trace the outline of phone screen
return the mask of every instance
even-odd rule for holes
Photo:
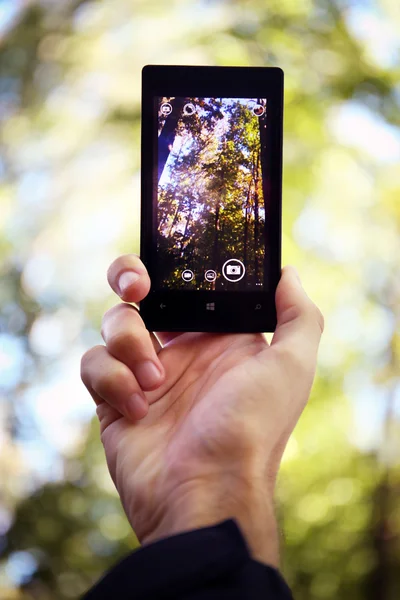
[[[269,195],[268,132],[268,107],[266,98],[157,97],[156,107],[158,127],[156,204],[156,267],[155,288],[161,290],[263,291],[267,249],[265,245]]]

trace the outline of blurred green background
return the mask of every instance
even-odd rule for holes
[[[139,251],[140,71],[144,64],[277,65],[285,69],[285,98],[283,262],[297,265],[306,289],[327,318],[316,381],[309,405],[286,450],[277,496],[282,534],[282,570],[298,600],[394,600],[400,597],[400,5],[398,0],[97,0],[0,0],[0,145],[0,274],[0,599],[65,600],[78,597],[116,560],[138,544],[130,530],[107,472],[92,401],[80,380],[80,356],[94,344],[103,343],[99,332],[102,314],[117,301],[106,281],[106,269],[119,254]]]

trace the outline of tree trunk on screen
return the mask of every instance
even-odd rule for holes
[[[181,258],[182,256],[183,258],[184,252],[185,243],[188,237],[188,233],[189,225],[192,215],[192,197],[189,201],[189,210],[186,221],[184,233],[180,243]]]
[[[178,219],[182,206],[182,198],[178,201],[178,205],[174,213],[174,214],[168,233],[166,237],[169,238],[173,234],[173,230]],[[176,183],[174,187],[173,196],[175,197],[177,191],[180,183]],[[180,158],[182,150],[182,143],[177,156],[176,159],[177,163],[178,162]],[[159,231],[161,234],[161,223],[159,226]],[[176,170],[175,173],[176,175]]]
[[[159,181],[163,172],[166,163],[170,154],[175,139],[178,121],[180,117],[183,106],[185,102],[185,98],[176,98],[170,102],[172,107],[172,111],[166,119],[163,127],[158,139],[158,181]]]
[[[259,179],[260,157],[260,152],[257,153],[256,166],[255,179],[254,184],[255,188],[254,195],[254,263],[255,283],[258,279],[259,269],[259,258],[257,253],[259,241]]]
[[[212,261],[213,269],[216,270],[218,263],[219,238],[219,234],[220,228],[219,224],[220,214],[220,203],[218,200],[215,211],[214,226],[214,241],[213,246]]]
[[[169,231],[167,235],[167,238],[170,238],[173,233],[173,229],[175,226],[178,219],[178,216],[181,210],[181,200],[179,200],[178,205],[174,214],[174,215]]]
[[[249,183],[246,199],[245,210],[244,233],[243,252],[243,262],[246,268],[246,273],[244,279],[247,280],[247,267],[248,245],[249,224],[248,220],[250,208],[250,202],[251,192],[254,180],[254,164],[251,175]],[[245,284],[244,280],[243,287]]]
[[[243,253],[243,262],[246,267],[247,259],[247,255],[248,233],[248,215],[249,199],[251,186],[250,184],[246,200],[245,211],[244,232]]]

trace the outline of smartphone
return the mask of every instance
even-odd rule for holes
[[[141,257],[151,277],[151,290],[139,306],[146,327],[152,331],[249,332],[272,332],[276,326],[275,294],[281,271],[281,225],[283,102],[283,72],[280,68],[250,67],[220,67],[147,65],[142,70],[141,198]]]

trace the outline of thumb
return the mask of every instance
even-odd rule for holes
[[[282,271],[282,275],[276,293],[277,327],[270,345],[284,352],[288,351],[295,359],[310,365],[314,363],[324,326],[324,319],[321,312],[304,291],[297,270],[291,266],[287,266]]]

